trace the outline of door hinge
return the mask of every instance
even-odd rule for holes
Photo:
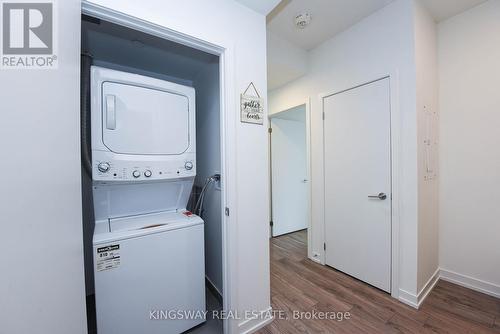
[[[270,226],[273,227],[274,225],[273,221],[271,219],[270,224]]]
[[[325,120],[325,113],[323,110],[322,115],[322,119]]]
[[[225,214],[226,216],[230,216],[230,209],[227,207],[225,207]]]
[[[268,128],[268,133],[270,133],[271,135],[272,131],[272,128],[270,128],[272,127]]]
[[[326,243],[324,243],[324,251],[326,251]]]

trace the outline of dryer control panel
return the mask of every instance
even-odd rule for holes
[[[127,182],[140,181],[164,180],[196,176],[195,154],[183,156],[181,160],[179,157],[173,157],[169,159],[151,161],[137,160],[124,160],[117,160],[116,156],[112,156],[106,152],[99,152],[93,151],[93,179],[97,181],[125,181]]]

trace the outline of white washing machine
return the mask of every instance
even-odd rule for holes
[[[203,249],[198,245],[203,245],[204,232],[202,219],[194,215],[189,217],[181,213],[158,213],[126,218],[119,218],[110,222],[111,233],[105,227],[103,231],[97,231],[94,237],[94,262],[95,268],[97,325],[99,334],[107,333],[122,334],[130,333],[167,334],[181,333],[203,322],[203,318],[199,316],[191,319],[175,319],[186,312],[205,311],[205,296],[204,275],[201,271],[204,267]]]
[[[186,208],[196,173],[195,126],[195,93],[193,88],[143,76],[93,66],[91,72],[92,164],[95,229],[93,239],[97,329],[99,334],[174,334],[181,333],[203,322],[203,317],[178,318],[190,312],[201,314],[205,309],[204,228],[202,219],[187,212]]]

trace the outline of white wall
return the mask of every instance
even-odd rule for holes
[[[499,203],[500,175],[500,151],[498,147],[500,140],[500,95],[499,91],[500,65],[500,0],[491,0],[483,4],[444,22],[439,25],[440,125],[440,208],[439,212],[440,228],[440,264],[443,270],[458,273],[461,280],[486,289],[500,296],[500,207]]]
[[[307,52],[268,30],[267,31],[267,45],[268,79],[268,89],[272,90],[277,88],[306,74],[308,67],[308,56]]]
[[[80,161],[79,73],[80,69],[80,0],[58,1],[59,46],[58,57],[60,67],[56,70],[0,70],[0,95],[2,119],[0,123],[0,149],[2,156],[0,179],[0,266],[2,270],[0,277],[0,332],[12,334],[39,333],[68,334],[86,333],[85,295],[83,262]]]
[[[418,161],[418,277],[417,292],[420,293],[434,273],[439,269],[439,259],[438,236],[439,232],[438,221],[438,152],[437,148],[438,132],[438,82],[437,37],[437,25],[426,8],[421,5],[420,1],[415,1],[415,43],[417,111]]]
[[[395,148],[400,156],[397,173],[399,181],[400,204],[398,208],[400,222],[399,242],[400,246],[399,275],[399,288],[411,294],[417,293],[417,149],[416,98],[416,78],[414,36],[414,5],[412,0],[397,0],[340,34],[310,52],[310,71],[303,77],[277,90],[270,92],[269,109],[271,113],[277,112],[302,103],[307,97],[311,97],[312,169],[312,222],[313,230],[312,241],[313,253],[319,254],[319,259],[324,262],[323,237],[324,215],[322,142],[323,138],[321,112],[319,94],[335,92],[388,75],[393,75],[391,82],[394,92],[398,93],[394,100],[394,106],[400,114],[399,124],[394,125],[400,129],[400,146]]]
[[[196,90],[197,156],[197,175],[195,183],[198,187],[202,187],[208,177],[217,173],[221,174],[220,104],[219,63],[213,63],[206,66],[195,80],[194,85]],[[203,218],[205,222],[205,268],[206,276],[219,292],[223,295],[222,238],[221,190],[213,184],[207,191],[204,203]]]
[[[1,266],[10,270],[0,276],[0,321],[3,331],[10,333],[86,333],[80,190],[79,121],[80,0],[58,1],[59,43],[59,69],[54,71],[2,71],[0,78],[1,87],[2,115],[0,138],[2,152],[10,163],[2,167],[1,208],[0,213],[3,230],[1,234]],[[230,116],[228,139],[230,157],[235,164],[231,166],[229,178],[236,181],[228,185],[234,197],[228,199],[232,235],[229,241],[232,248],[231,258],[238,261],[232,273],[232,301],[237,310],[267,310],[270,305],[268,229],[269,204],[267,175],[268,167],[267,144],[267,124],[260,126],[241,124],[235,116]],[[225,83],[229,111],[237,115],[239,108],[239,95],[252,80],[262,95],[266,99],[266,42],[265,17],[231,0],[203,1],[147,0],[143,1],[95,0],[95,3],[224,47],[228,51],[227,68],[233,70]],[[239,320],[230,324],[233,332],[244,332],[259,322]]]

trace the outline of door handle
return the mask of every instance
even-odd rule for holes
[[[304,179],[303,178],[302,183],[307,183],[308,181],[308,179]]]
[[[110,130],[115,130],[116,128],[116,105],[115,96],[113,95],[106,95],[105,101],[106,109],[106,128]]]
[[[368,198],[373,199],[385,200],[387,199],[387,195],[385,193],[381,193],[377,195],[374,195],[368,196]]]

